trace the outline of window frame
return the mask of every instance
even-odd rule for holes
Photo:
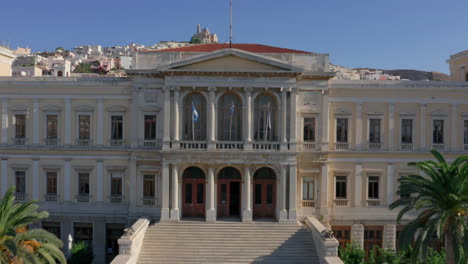
[[[379,115],[368,115],[367,124],[367,142],[370,144],[383,144],[384,135],[383,134],[383,120],[384,120],[383,116]],[[371,125],[371,120],[379,120],[379,142],[372,142],[370,141]]]
[[[13,121],[12,124],[13,134],[15,139],[27,139],[28,137],[28,114],[25,112],[14,112],[12,120]],[[17,130],[18,126],[17,121],[17,116],[24,116],[24,136],[22,137],[17,137],[18,132]]]
[[[77,178],[76,177],[77,185],[77,195],[80,196],[91,196],[91,170],[87,171],[89,170],[85,171],[80,170],[76,172]],[[86,174],[84,173],[88,174],[88,193],[81,193],[80,188],[80,174]]]
[[[310,175],[303,175],[301,178],[301,197],[302,201],[315,201],[316,199],[316,176]],[[309,198],[311,197],[307,197],[307,198],[308,199],[304,199],[304,188],[306,185],[306,183],[312,184],[312,199]],[[311,181],[305,181],[305,178],[311,178]],[[308,196],[309,192],[307,192],[307,196]],[[310,188],[307,189],[310,190]]]
[[[125,113],[121,112],[110,112],[109,115],[109,140],[125,140]],[[122,129],[121,133],[122,137],[121,139],[113,138],[112,128],[113,122],[112,118],[115,116],[120,116],[122,119]]]
[[[22,194],[26,194],[28,190],[27,181],[27,169],[23,168],[15,168],[14,167],[13,172],[15,187],[15,193]],[[18,191],[18,186],[17,178],[18,177],[17,173],[20,172],[24,173],[22,177],[23,177],[22,182],[22,186],[24,190],[20,191]]]
[[[442,117],[438,116],[436,117],[432,117],[431,120],[432,125],[431,128],[431,143],[433,144],[442,145],[446,145],[447,143],[447,119],[446,117]],[[434,126],[436,121],[442,121],[442,126],[443,124],[442,131],[442,142],[435,142],[434,137]]]
[[[76,113],[76,134],[75,138],[78,140],[91,140],[94,138],[93,135],[93,113],[91,112],[85,111],[81,111]],[[85,115],[89,116],[89,138],[80,138],[80,117],[81,115],[85,116]]]
[[[61,129],[60,128],[61,120],[61,116],[59,111],[45,111],[43,112],[44,122],[43,120],[44,127],[43,132],[44,137],[43,138],[47,140],[48,139],[53,139],[55,138],[49,138],[48,135],[48,116],[51,115],[55,115],[57,116],[56,135],[57,135],[55,139],[58,140],[60,140],[61,137],[60,136]]]
[[[334,177],[334,199],[337,200],[348,200],[350,199],[349,196],[350,195],[349,190],[349,179],[348,174],[335,174]],[[337,189],[338,177],[344,177],[345,179],[345,183],[346,185],[344,189],[345,189],[346,195],[345,197],[338,197],[337,194]]]
[[[142,138],[144,140],[154,141],[158,140],[158,122],[159,124],[158,118],[158,114],[155,112],[144,112],[143,115],[142,122],[143,120]],[[145,134],[146,132],[146,116],[153,116],[155,117],[154,120],[155,125],[154,129],[154,138],[149,138],[147,139]]]
[[[124,171],[118,170],[112,170],[108,172],[109,176],[109,195],[113,197],[122,197],[124,193],[124,175],[125,175]],[[118,178],[117,177],[113,177],[114,174],[120,174],[120,193],[116,194],[113,194],[113,186],[114,186],[113,182],[114,178]]]
[[[319,135],[318,136],[318,131],[317,127],[318,123],[318,115],[316,114],[304,114],[302,118],[302,131],[301,129],[302,137],[302,141],[306,143],[317,143]],[[314,129],[314,140],[305,140],[305,136],[304,132],[305,126],[305,120],[307,119],[314,119],[313,123]]]
[[[351,133],[351,124],[350,119],[351,121],[351,116],[345,115],[336,115],[335,118],[335,141],[337,143],[350,144],[352,136]],[[338,138],[338,119],[343,119],[347,120],[346,123],[347,126],[346,131],[346,141],[339,141]]]
[[[366,185],[366,194],[367,200],[379,200],[381,199],[383,195],[382,184],[382,179],[381,181],[382,175],[380,174],[372,173],[368,173],[370,174],[367,174]],[[375,197],[370,197],[370,193],[369,191],[371,182],[370,179],[372,177],[377,177],[377,198]],[[374,181],[373,183],[375,183]]]
[[[415,123],[416,117],[413,115],[408,116],[404,115],[406,116],[400,116],[400,127],[399,132],[400,134],[399,138],[400,144],[415,144],[415,135],[416,137],[415,128]],[[407,143],[403,142],[403,120],[412,120],[412,123],[411,140],[412,138],[411,143]]]

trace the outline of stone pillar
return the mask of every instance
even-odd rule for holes
[[[289,212],[288,217],[289,221],[296,221],[297,219],[297,212],[296,214],[297,206],[297,169],[296,164],[290,164],[289,167]]]
[[[7,190],[9,186],[8,185],[8,160],[6,157],[2,157],[1,160],[1,193],[2,197],[3,197]]]
[[[138,103],[139,99],[138,98],[138,92],[137,88],[134,88],[132,92],[132,96],[130,110],[130,124],[132,129],[130,129],[130,144],[131,148],[133,148],[137,147],[138,143],[138,135],[139,137],[138,130],[139,132],[138,125],[138,118],[139,114]],[[166,119],[164,116],[164,130],[166,126]],[[167,112],[165,111],[162,113],[164,114]],[[166,109],[165,107],[164,110]]]
[[[328,165],[327,163],[323,163],[321,167],[321,171],[320,188],[319,192],[320,198],[320,214],[324,216],[325,223],[327,220],[328,222],[329,208],[329,204],[328,206],[329,200],[328,201],[329,193],[329,181],[330,183],[328,172]]]
[[[181,88],[177,87],[175,88],[174,89],[174,127],[173,134],[174,132],[173,139],[173,143],[172,148],[174,148],[178,149],[179,147],[179,134],[180,136],[179,127],[179,103],[180,89]]]
[[[73,223],[71,219],[67,217],[68,218],[63,218],[66,220],[61,221],[61,239],[64,245],[63,248],[65,256],[70,256],[70,251],[72,246],[73,240]]]
[[[395,194],[394,187],[394,164],[392,163],[388,163],[387,166],[387,183],[386,181],[387,187],[387,206],[391,204],[394,200],[394,192]]]
[[[355,243],[355,245],[363,249],[364,247],[364,226],[361,224],[353,224],[351,228],[351,239],[352,243]]]
[[[2,131],[1,143],[4,144],[8,144],[8,99],[4,98],[3,97],[2,104],[2,121],[1,126],[2,124]]]
[[[292,150],[296,150],[297,138],[296,140],[297,135],[297,131],[296,133],[297,127],[297,113],[296,109],[297,105],[297,88],[293,88],[291,89],[290,98],[290,144],[290,149]]]
[[[286,209],[286,191],[287,183],[286,185],[287,175],[287,165],[281,165],[281,169],[280,182],[279,186],[280,188],[279,193],[280,191],[280,196],[279,194],[280,199],[279,203],[278,203],[280,211],[279,212],[279,219],[277,219],[281,222],[287,221],[288,217],[288,213]]]
[[[179,185],[178,176],[178,172],[176,164],[173,164],[172,167],[172,208],[170,214],[171,221],[172,220],[178,221],[180,219],[179,210],[179,204],[178,199],[179,195],[178,191]]]
[[[101,146],[105,143],[103,143],[104,123],[104,107],[103,98],[99,98],[98,100],[98,104],[97,123],[97,140],[96,144],[99,146]]]
[[[244,190],[243,194],[245,199],[243,199],[245,205],[244,208],[242,215],[242,221],[245,222],[251,222],[252,220],[252,203],[251,192],[252,194],[251,187],[251,172],[250,168],[246,167],[244,170],[243,188]]]
[[[362,184],[362,173],[363,169],[362,168],[362,164],[356,164],[355,167],[355,193],[354,191],[355,198],[354,196],[355,199],[354,203],[355,207],[361,207],[363,206],[362,201]]]
[[[161,221],[164,221],[169,219],[170,218],[169,205],[169,166],[167,162],[163,162],[162,167],[162,198],[161,217]]]
[[[163,149],[169,149],[170,147],[170,118],[171,112],[170,91],[169,87],[164,87],[163,91],[164,93],[164,107],[163,116],[164,120],[163,125]]]
[[[454,152],[458,151],[457,138],[457,132],[458,128],[457,123],[457,106],[456,104],[452,104],[451,117],[451,151]]]
[[[96,263],[105,263],[106,249],[106,225],[104,221],[105,220],[98,220],[93,223],[93,244],[95,257],[93,262]]]
[[[101,159],[97,160],[97,182],[96,187],[97,191],[96,200],[98,202],[103,202],[103,193],[104,189],[103,184],[103,176],[104,172],[103,171],[103,161],[104,160]]]
[[[39,137],[40,128],[39,119],[39,101],[38,99],[34,99],[33,106],[33,134],[32,143],[35,145],[39,145],[40,142]]]
[[[392,104],[389,104],[389,121],[388,140],[388,150],[391,151],[395,151],[395,115],[394,110],[395,106],[392,102]]]
[[[355,128],[356,134],[356,150],[359,151],[363,149],[363,129],[362,110],[362,103],[360,102],[356,104],[356,130]]]
[[[65,135],[64,142],[65,146],[70,146],[72,145],[71,138],[71,127],[72,119],[71,100],[70,98],[66,98],[65,101],[65,119],[64,117],[65,125]]]
[[[63,190],[64,194],[64,201],[66,202],[70,202],[71,200],[71,159],[65,159],[64,168],[64,183],[63,181],[64,186]]]
[[[137,163],[136,158],[134,154],[132,154],[130,158],[129,170],[130,177],[129,182],[129,186],[135,188],[132,190],[141,190],[141,186],[138,186],[138,182],[137,180],[138,176],[137,169]],[[134,213],[136,212],[136,208],[138,204],[138,199],[144,195],[140,194],[136,191],[131,191],[129,197],[129,205],[130,203],[129,209],[130,213]]]
[[[39,200],[39,158],[35,157],[32,160],[32,199],[35,200]]]
[[[322,126],[321,127],[321,150],[326,152],[329,148],[329,111],[330,107],[329,98],[328,94],[324,94],[322,98],[322,103],[321,122]]]
[[[214,87],[210,87],[208,88],[209,92],[209,99],[207,113],[208,120],[207,125],[208,145],[208,149],[214,149],[216,148],[215,139],[215,92],[216,88]]]
[[[245,127],[244,142],[244,149],[247,150],[251,150],[252,148],[252,88],[248,86],[245,90],[246,108],[244,120]]]
[[[425,104],[421,104],[420,107],[420,119],[421,123],[420,128],[420,148],[419,146],[420,151],[425,151],[426,149],[426,132],[427,134],[426,127],[426,113],[427,105]]]
[[[282,89],[281,87],[281,96],[282,94],[281,101],[281,142],[280,149],[282,150],[286,150],[288,149],[287,134],[287,89],[283,87]]]
[[[211,166],[208,170],[208,183],[207,194],[208,208],[206,214],[206,221],[208,222],[212,222],[216,221],[215,199],[215,195],[214,180],[215,182],[214,175],[214,170]]]
[[[383,239],[383,248],[389,250],[396,251],[396,240],[397,242],[396,233],[396,225],[394,224],[386,224],[385,226],[384,224]]]

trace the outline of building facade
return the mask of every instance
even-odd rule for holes
[[[450,56],[450,58],[446,61],[449,65],[451,74],[451,80],[454,81],[460,81],[458,82],[468,81],[468,50],[464,50],[466,51],[459,52]]]
[[[13,62],[16,57],[16,56],[13,52],[13,51],[8,48],[4,47],[0,45],[0,76],[12,76],[12,66]]]
[[[468,84],[455,82],[365,81],[330,80],[335,74],[328,71],[328,55],[252,44],[234,44],[232,49],[223,44],[207,44],[138,53],[134,56],[135,69],[127,70],[128,77],[53,78],[0,78],[1,143],[0,190],[3,195],[9,186],[15,185],[17,200],[35,199],[52,215],[40,225],[55,233],[68,245],[71,241],[84,240],[93,241],[97,261],[109,260],[116,254],[117,240],[125,226],[131,225],[135,219],[145,216],[164,221],[176,221],[185,217],[196,218],[202,221],[221,221],[226,217],[238,217],[241,221],[248,222],[263,218],[273,218],[280,222],[297,221],[306,216],[315,216],[334,230],[341,243],[352,240],[367,248],[375,244],[394,249],[398,227],[395,221],[397,212],[387,210],[388,205],[395,200],[399,176],[417,172],[406,163],[430,158],[429,149],[436,149],[445,153],[449,160],[468,153]]]

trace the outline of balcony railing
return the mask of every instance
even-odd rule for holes
[[[27,194],[25,193],[20,192],[16,192],[14,196],[15,196],[15,200],[18,201],[23,202],[27,200]]]
[[[302,200],[302,207],[315,207],[315,201],[313,200]]]
[[[207,141],[180,141],[180,149],[207,149]]]
[[[92,145],[92,139],[77,139],[76,141],[76,145],[79,147],[91,147]]]
[[[120,147],[124,146],[124,140],[122,139],[113,139],[109,140],[109,146],[114,147]]]
[[[153,139],[141,139],[139,140],[138,141],[138,146],[139,148],[152,149],[161,149],[161,143],[159,140]]]
[[[302,150],[307,151],[315,151],[316,149],[316,143],[314,142],[303,142],[302,146]]]
[[[159,206],[158,201],[155,197],[147,196],[148,197],[143,197],[142,201],[144,206]]]
[[[109,202],[112,204],[123,204],[124,201],[124,197],[121,195],[113,195],[109,196]]]
[[[256,150],[280,150],[280,143],[278,142],[253,142],[252,145],[253,149]]]
[[[368,150],[371,151],[382,151],[383,149],[383,144],[381,143],[368,143]]]
[[[81,195],[76,195],[76,199],[77,203],[89,203],[90,201],[90,195],[86,194],[79,194]]]
[[[57,138],[51,139],[53,138],[48,138],[44,139],[44,144],[48,146],[58,146],[60,142],[61,141]]]
[[[345,143],[341,142],[339,143],[335,143],[335,150],[348,150],[349,148],[349,143]]]
[[[376,199],[369,199],[371,200],[367,200],[367,206],[370,207],[379,207],[381,204],[380,200]]]
[[[348,200],[346,199],[335,199],[334,203],[336,207],[337,206],[348,206]]]
[[[27,138],[14,138],[13,140],[13,144],[16,145],[26,145],[28,140]]]
[[[432,147],[432,149],[439,151],[444,151],[445,149],[445,144],[433,144]]]
[[[48,194],[44,195],[44,198],[46,202],[57,202],[58,198],[58,195],[56,194]]]
[[[220,141],[216,142],[216,149],[229,150],[240,150],[244,149],[244,145],[242,141]]]
[[[400,151],[414,151],[414,145],[412,144],[407,143],[403,143],[401,144],[400,145]]]

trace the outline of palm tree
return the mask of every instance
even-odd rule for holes
[[[63,246],[62,242],[54,235],[42,229],[32,229],[28,230],[28,225],[48,217],[48,213],[44,211],[40,212],[37,211],[38,207],[35,200],[22,203],[15,202],[14,191],[14,187],[10,187],[0,202],[0,263],[18,264],[29,263],[45,263],[54,264],[58,262],[65,264],[66,260],[64,255],[59,248]]]
[[[412,259],[414,263],[419,258],[425,259],[427,255],[429,242],[434,235],[440,240],[444,240],[447,259],[446,264],[466,263],[463,256],[468,250],[468,227],[467,223],[468,211],[468,156],[458,157],[452,164],[448,164],[442,155],[437,150],[432,150],[435,161],[412,162],[407,165],[414,167],[427,176],[413,175],[404,176],[399,180],[400,184],[397,193],[401,198],[392,203],[389,207],[390,209],[401,208],[397,218],[398,223],[405,214],[414,210],[418,215],[415,219],[410,221],[400,233],[399,242],[402,247],[407,248],[413,241],[415,250]]]

